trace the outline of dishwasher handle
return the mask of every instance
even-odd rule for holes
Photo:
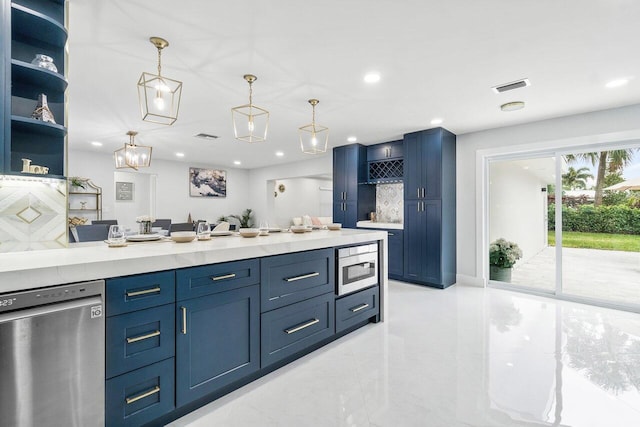
[[[0,323],[9,322],[25,318],[46,315],[66,310],[74,309],[88,306],[92,306],[92,312],[91,317],[103,317],[103,299],[99,296],[94,296],[92,297],[77,299],[45,305],[21,309],[14,311],[0,314]]]

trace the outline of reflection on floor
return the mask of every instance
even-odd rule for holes
[[[174,422],[170,426],[394,426],[484,426],[640,426],[640,315],[501,290],[459,286],[438,290],[391,281],[389,299],[390,315],[387,323],[367,326],[281,369]]]
[[[640,252],[630,252],[575,248],[563,248],[563,290],[565,294],[600,299],[613,302],[621,302],[627,304],[640,304]],[[521,285],[543,290],[551,291],[555,290],[556,260],[555,253],[556,247],[548,247],[543,250],[523,263],[517,263],[512,272],[512,284]]]

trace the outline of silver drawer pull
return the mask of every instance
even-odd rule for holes
[[[319,323],[320,319],[315,318],[311,320],[295,327],[283,330],[288,334],[291,334],[297,332],[313,325],[317,323]]]
[[[160,387],[159,386],[155,386],[154,388],[147,391],[137,396],[133,397],[128,397],[126,398],[126,402],[127,404],[131,404],[137,401],[150,396],[159,392],[160,391]]]
[[[308,278],[319,276],[321,274],[318,272],[313,272],[315,273],[311,273],[303,275],[284,279],[285,281],[290,282],[296,281]]]
[[[140,291],[126,292],[126,297],[130,297],[149,294],[153,293],[157,293],[161,291],[161,287],[156,287]]]
[[[370,306],[368,305],[370,304],[366,304],[366,303],[361,305],[357,307],[355,307],[350,309],[351,312],[355,313],[364,309]]]
[[[182,326],[181,331],[183,335],[186,335],[187,333],[187,311],[186,307],[181,307],[182,315]]]
[[[136,337],[128,338],[126,340],[128,344],[129,344],[145,340],[154,337],[159,336],[161,332],[158,330],[148,334],[142,335]]]
[[[211,277],[211,280],[216,281],[226,279],[235,278],[236,276],[235,272],[230,274],[228,274],[221,276]]]
[[[395,236],[395,234],[393,233],[388,233],[389,236]]]

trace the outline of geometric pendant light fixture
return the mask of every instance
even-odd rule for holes
[[[161,54],[162,50],[169,45],[168,41],[159,37],[150,37],[150,42],[157,48],[158,54],[158,58],[157,75],[149,73],[143,72],[138,82],[138,94],[142,117],[142,120],[160,124],[171,125],[177,120],[182,89],[182,82],[162,76],[161,71]]]
[[[118,169],[125,168],[132,168],[136,170],[142,167],[150,167],[152,148],[153,147],[147,146],[136,145],[134,139],[138,132],[132,131],[128,131],[127,134],[130,138],[129,143],[125,143],[123,148],[119,149],[114,152],[115,167]]]
[[[269,112],[265,109],[252,104],[252,85],[257,79],[256,75],[247,74],[242,77],[249,83],[249,103],[244,105],[239,106],[232,108],[232,117],[234,129],[234,135],[236,139],[251,143],[258,142],[262,142],[266,140],[269,122]]]
[[[299,133],[301,148],[302,152],[309,154],[320,154],[326,152],[328,143],[328,135],[329,129],[326,127],[315,123],[315,107],[320,101],[316,99],[307,100],[312,107],[312,122],[309,124],[299,128]]]

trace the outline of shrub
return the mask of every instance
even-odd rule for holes
[[[585,205],[574,208],[565,206],[562,207],[562,230],[567,231],[618,234],[627,234],[640,235],[640,209],[638,209],[624,205],[604,206],[595,207],[591,205]],[[550,204],[548,210],[548,226],[549,230],[555,230],[555,204]]]

